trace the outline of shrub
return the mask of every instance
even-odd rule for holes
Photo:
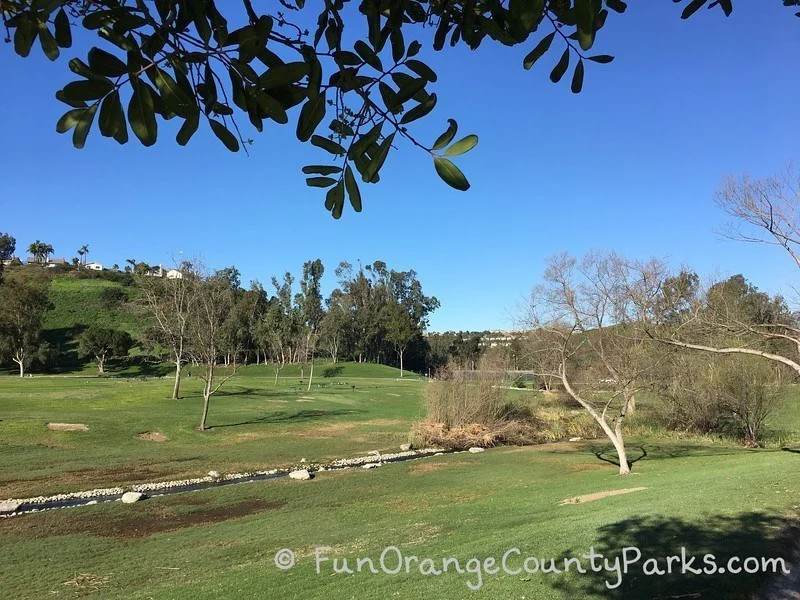
[[[101,290],[99,296],[101,305],[107,309],[111,309],[116,308],[126,300],[126,295],[124,290],[120,287],[114,286],[106,287]]]

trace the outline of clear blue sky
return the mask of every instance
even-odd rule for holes
[[[20,60],[8,44],[0,48],[4,93],[0,95],[0,154],[2,161],[0,230],[15,234],[20,250],[37,238],[53,244],[57,256],[72,257],[82,244],[90,244],[90,258],[111,265],[131,257],[153,263],[167,262],[171,254],[202,255],[211,267],[238,266],[245,282],[299,269],[306,259],[323,258],[326,291],[335,285],[334,267],[340,262],[385,260],[392,269],[416,269],[427,293],[438,296],[443,306],[431,318],[431,330],[510,328],[514,310],[540,276],[546,256],[565,249],[575,254],[607,247],[640,258],[656,255],[705,273],[744,274],[763,290],[785,290],[794,274],[789,261],[775,249],[724,241],[715,233],[726,220],[713,203],[713,192],[727,174],[770,175],[798,157],[800,84],[795,64],[800,52],[800,21],[778,1],[736,2],[734,15],[727,19],[717,10],[700,12],[687,22],[679,20],[680,7],[666,0],[634,3],[622,18],[612,15],[594,50],[617,56],[612,65],[588,65],[583,94],[571,95],[567,78],[556,86],[546,76],[558,55],[548,55],[529,72],[520,63],[530,47],[503,48],[487,45],[477,53],[460,50],[426,56],[441,76],[432,89],[441,99],[434,114],[413,131],[430,142],[444,129],[448,116],[458,119],[461,134],[478,133],[480,145],[458,162],[473,184],[468,193],[454,192],[439,180],[427,155],[402,142],[383,170],[381,184],[364,189],[364,212],[334,221],[324,209],[320,190],[306,188],[300,166],[321,160],[321,151],[294,142],[293,127],[270,127],[256,139],[249,156],[228,153],[208,132],[200,131],[186,149],[174,144],[174,124],[161,125],[159,143],[146,150],[135,139],[121,147],[93,132],[84,151],[72,149],[70,137],[55,134],[55,122],[65,109],[52,94],[71,78],[65,59],[86,53],[68,49],[54,65],[39,54]]]

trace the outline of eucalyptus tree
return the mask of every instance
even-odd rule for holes
[[[340,218],[347,196],[355,212],[363,208],[359,183],[377,183],[388,156],[400,140],[430,155],[436,172],[451,188],[467,190],[470,183],[451,159],[470,150],[479,142],[474,134],[456,140],[457,122],[449,118],[446,131],[433,142],[421,140],[412,130],[414,122],[430,114],[439,100],[432,89],[438,74],[422,58],[423,47],[437,52],[460,45],[474,51],[485,45],[524,46],[528,51],[521,65],[529,70],[548,53],[552,58],[549,79],[559,83],[572,67],[570,90],[578,94],[583,88],[585,68],[590,65],[611,63],[613,56],[588,52],[611,14],[622,15],[628,7],[623,0],[512,0],[507,3],[490,0],[457,3],[422,0],[362,0],[356,10],[348,0],[307,3],[303,0],[221,2],[217,0],[97,0],[52,0],[48,1],[4,0],[0,14],[17,55],[28,56],[37,41],[47,59],[56,60],[63,49],[73,46],[73,28],[84,29],[76,37],[86,58],[71,58],[69,68],[79,78],[60,89],[55,96],[70,108],[55,125],[59,133],[72,132],[72,145],[82,149],[95,121],[101,135],[125,145],[131,131],[145,147],[153,145],[159,136],[159,119],[181,119],[176,141],[186,146],[203,121],[229,151],[237,151],[253,142],[243,120],[259,133],[268,125],[294,124],[297,139],[320,149],[322,160],[302,168],[308,185],[325,189],[325,208]],[[682,18],[687,18],[705,5],[730,16],[734,0],[674,0],[683,4]],[[800,0],[783,0],[787,6],[799,4]]]
[[[0,284],[3,279],[3,272],[5,265],[5,261],[11,260],[14,254],[16,247],[16,239],[8,233],[0,232]]]
[[[324,266],[321,259],[304,262],[302,277],[300,281],[300,293],[295,296],[295,302],[301,324],[305,331],[304,352],[304,360],[311,360],[308,384],[308,390],[311,390],[314,368],[314,357],[316,349],[316,345],[320,324],[324,316],[323,299],[321,291],[321,280],[324,273]]]
[[[99,373],[104,375],[106,362],[110,359],[127,356],[134,343],[130,334],[124,331],[105,327],[91,326],[78,336],[78,356],[83,357],[93,357],[96,361]]]

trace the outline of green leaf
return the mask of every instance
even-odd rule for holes
[[[458,126],[456,121],[452,119],[448,119],[448,129],[441,135],[437,139],[434,144],[432,148],[434,150],[440,150],[449,144],[455,136],[457,132]]]
[[[717,2],[724,11],[725,15],[729,17],[732,13],[733,9],[732,0],[717,0]],[[786,2],[783,3],[786,4]]]
[[[627,8],[627,4],[621,0],[606,0],[606,4],[609,9],[613,10],[618,13],[624,13]]]
[[[86,140],[97,109],[97,104],[94,104],[83,112],[75,126],[73,133],[73,146],[77,149],[82,149],[85,145]]]
[[[114,89],[114,85],[110,81],[90,80],[70,82],[63,89],[64,98],[74,101],[87,101],[96,100],[103,97]]]
[[[195,106],[193,101],[169,74],[157,67],[154,67],[154,80],[157,88],[161,96],[165,103],[176,115],[184,117],[188,115],[194,110]]]
[[[681,19],[687,19],[691,16],[704,5],[706,4],[707,0],[692,0],[684,9],[681,15]]]
[[[46,23],[39,23],[38,27],[39,29],[39,38],[42,49],[47,58],[52,61],[56,60],[60,53],[56,40],[48,28]]]
[[[304,142],[308,141],[316,129],[320,122],[324,119],[326,111],[326,94],[322,93],[308,99],[301,109],[297,125],[296,135],[299,140]]]
[[[226,128],[224,124],[214,119],[209,119],[209,123],[212,131],[216,136],[225,146],[230,152],[237,152],[239,149],[239,140]]]
[[[302,168],[302,172],[305,174],[310,174],[329,175],[341,172],[342,168],[337,166],[315,165],[307,165]]]
[[[57,122],[56,129],[57,133],[64,133],[75,127],[83,114],[88,109],[84,108],[77,108],[66,112]]]
[[[588,60],[598,63],[602,64],[606,64],[611,63],[614,59],[614,57],[609,55],[595,55],[597,56],[588,57]]]
[[[555,32],[552,32],[540,40],[536,47],[524,58],[523,65],[526,70],[530,69],[538,59],[544,55],[550,47],[555,36]]]
[[[375,177],[379,172],[388,156],[395,133],[393,133],[388,136],[378,148],[377,153],[372,158],[363,177],[365,182],[373,182]]]
[[[434,157],[434,165],[437,172],[441,179],[446,183],[457,190],[465,191],[471,186],[461,171],[449,160],[445,158]]]
[[[344,188],[343,181],[339,180],[336,185],[329,190],[326,195],[325,207],[332,211],[333,218],[338,219],[342,216],[344,201]]]
[[[186,119],[178,132],[176,139],[177,143],[182,146],[186,145],[197,130],[199,125],[199,119],[200,115],[198,111],[186,118]]]
[[[71,100],[65,97],[62,90],[58,90],[55,95],[56,99],[74,108],[84,108],[88,105],[83,101],[77,101]]]
[[[422,47],[421,43],[415,40],[409,44],[407,54],[408,57],[412,57],[418,54]]]
[[[89,67],[94,73],[109,77],[118,77],[126,74],[128,71],[127,65],[121,60],[115,56],[99,48],[93,47],[88,54]]]
[[[284,108],[277,99],[263,91],[257,91],[257,100],[260,107],[267,112],[269,117],[279,124],[284,124],[288,123],[288,116]]]
[[[431,112],[435,106],[437,101],[437,97],[436,94],[430,94],[427,100],[424,102],[406,112],[400,120],[401,124],[406,124],[422,118]]]
[[[320,176],[321,177],[311,177],[306,179],[307,185],[311,187],[328,187],[334,184],[337,180],[333,178]]]
[[[594,22],[595,18],[594,4],[594,0],[575,0],[574,10],[577,23],[577,31],[579,44],[584,51],[589,50],[592,46],[594,42],[595,32]]]
[[[478,143],[478,136],[474,135],[469,135],[450,146],[444,154],[446,156],[454,156],[463,154],[475,147]]]
[[[399,63],[402,59],[405,53],[405,46],[402,31],[399,29],[392,29],[390,36],[392,55],[392,57],[395,63]]]
[[[581,92],[583,86],[584,74],[584,67],[583,60],[579,60],[579,61],[574,71],[571,86],[571,92],[577,94]]]
[[[313,135],[311,138],[311,144],[323,149],[332,154],[339,156],[343,156],[347,151],[339,144],[327,138],[317,135]]]
[[[116,90],[104,99],[101,105],[98,120],[99,129],[101,134],[105,137],[114,137],[118,132],[120,128],[125,126],[125,117],[120,98],[119,91]]]
[[[358,40],[354,45],[354,49],[365,62],[378,71],[383,71],[382,63],[375,52],[367,44],[361,40]]]
[[[429,66],[422,62],[417,60],[412,59],[405,62],[406,66],[418,75],[431,82],[437,81],[437,75]]]
[[[283,87],[298,82],[309,73],[309,67],[307,63],[303,62],[292,62],[284,64],[273,66],[259,77],[259,83],[262,89],[266,90],[274,88]]]
[[[71,28],[67,14],[62,7],[57,14],[54,20],[54,30],[56,42],[60,48],[69,48],[72,44],[72,39]]]
[[[28,57],[33,44],[38,34],[38,29],[31,21],[26,13],[22,13],[14,34],[14,45],[15,51],[20,57]]]
[[[562,55],[560,59],[550,74],[550,78],[553,83],[559,82],[565,73],[569,65],[570,52],[568,47]]]
[[[362,208],[362,201],[360,191],[357,182],[349,165],[347,165],[345,171],[344,181],[346,189],[351,205],[356,212],[361,212]]]
[[[141,82],[137,81],[132,83],[133,93],[130,99],[128,107],[128,119],[134,133],[143,145],[148,147],[153,145],[157,138],[157,124],[152,96],[149,86]]]

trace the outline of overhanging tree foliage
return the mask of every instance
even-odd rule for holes
[[[335,0],[310,3],[300,0],[222,2],[207,0],[0,0],[1,17],[18,56],[28,56],[37,41],[46,57],[56,61],[62,49],[72,47],[75,26],[97,35],[99,46],[90,46],[85,59],[71,58],[69,68],[80,77],[57,92],[56,97],[70,107],[56,125],[60,133],[71,131],[74,147],[82,148],[94,123],[102,135],[123,144],[129,140],[128,127],[144,146],[153,146],[159,135],[159,119],[182,119],[176,142],[185,146],[203,121],[228,150],[236,151],[252,141],[239,123],[245,117],[259,133],[270,121],[283,126],[293,121],[298,141],[319,147],[325,154],[320,163],[303,167],[309,186],[326,188],[325,207],[339,219],[347,196],[355,212],[363,207],[359,183],[376,183],[395,142],[402,138],[431,155],[436,172],[451,188],[467,190],[470,183],[451,159],[475,147],[479,138],[471,134],[456,141],[457,122],[449,118],[447,130],[432,143],[421,142],[407,127],[436,108],[437,94],[430,90],[438,74],[419,57],[424,44],[437,51],[463,44],[475,51],[487,40],[508,46],[524,45],[531,49],[522,62],[527,70],[549,52],[555,60],[549,78],[557,84],[572,67],[571,90],[581,92],[587,62],[606,64],[614,57],[588,54],[611,12],[621,14],[628,8],[623,0],[475,0],[460,2],[398,0]],[[674,0],[683,3],[683,19],[706,5],[731,15],[733,0]],[[800,0],[783,0],[786,6],[797,6]]]

